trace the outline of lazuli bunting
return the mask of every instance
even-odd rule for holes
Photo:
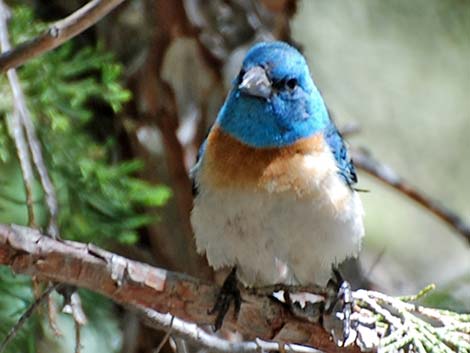
[[[362,203],[353,187],[357,180],[355,170],[344,142],[329,114],[323,99],[312,79],[305,59],[299,51],[284,42],[257,43],[248,53],[230,92],[200,151],[200,157],[193,171],[197,192],[191,217],[198,251],[207,255],[208,262],[213,268],[236,267],[239,280],[247,286],[254,287],[280,283],[291,285],[325,284],[331,276],[332,266],[358,254],[364,232]]]

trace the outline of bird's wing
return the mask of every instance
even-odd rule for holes
[[[325,139],[329,146],[335,158],[339,171],[340,175],[348,185],[352,186],[357,182],[357,178],[356,171],[348,151],[348,149],[341,135],[334,124],[335,123],[331,123],[325,130]]]
[[[191,180],[192,184],[192,192],[194,198],[198,193],[198,189],[196,181],[196,175],[200,166],[202,158],[204,154],[207,142],[207,136],[206,138],[199,148],[195,163],[193,167],[191,169],[189,173],[189,176]]]

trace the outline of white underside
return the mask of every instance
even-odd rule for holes
[[[299,195],[291,190],[280,192],[271,192],[267,189],[243,190],[233,188],[219,189],[215,190],[206,185],[200,185],[191,218],[195,233],[198,251],[206,254],[210,265],[216,268],[237,266],[239,279],[247,286],[256,286],[279,283],[292,284],[314,284],[324,285],[331,276],[331,265],[339,263],[349,257],[356,256],[360,249],[361,239],[363,235],[363,210],[361,202],[356,193],[348,188],[335,173],[325,177],[321,183],[313,183],[311,187],[317,189],[307,195]]]

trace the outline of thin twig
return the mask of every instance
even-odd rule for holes
[[[386,249],[385,246],[378,254],[375,258],[374,260],[367,270],[362,276],[363,283],[364,283],[370,279],[371,275],[375,269],[376,267],[381,261],[385,253]]]
[[[49,214],[48,234],[55,239],[60,239],[60,235],[58,225],[58,204],[54,187],[51,180],[43,158],[41,146],[38,138],[28,110],[27,109],[25,101],[23,96],[23,100],[15,101],[15,103],[22,107],[23,113],[21,115],[23,123],[35,166],[38,173],[41,184],[44,191]]]
[[[361,132],[361,126],[359,123],[355,122],[350,122],[341,126],[339,130],[340,130],[341,135],[344,137],[348,137],[352,135],[355,135]]]
[[[160,353],[164,346],[167,342],[171,335],[173,328],[173,326],[174,316],[172,316],[169,327],[165,335],[153,353]]]
[[[55,336],[59,337],[62,336],[62,332],[60,330],[57,325],[57,307],[55,302],[52,296],[48,296],[48,319],[49,325]]]
[[[389,167],[376,160],[368,153],[361,149],[352,149],[351,151],[354,164],[360,169],[390,186],[422,206],[443,221],[459,234],[461,234],[470,246],[470,225],[466,224],[460,216],[437,201],[431,198],[407,182]]]
[[[58,284],[50,285],[31,305],[21,316],[15,324],[10,330],[7,335],[3,340],[0,345],[0,353],[2,353],[7,346],[10,342],[17,334],[31,316],[42,302],[49,297],[53,290],[57,289],[62,284],[56,283]]]
[[[87,322],[87,318],[83,310],[80,297],[76,287],[74,286],[64,286],[59,293],[63,296],[64,300],[63,312],[71,315],[73,319],[75,328],[75,353],[80,353],[82,348],[81,343],[81,326],[85,326]]]
[[[105,16],[112,10],[126,0],[93,0],[88,3],[67,17],[52,24],[47,31],[38,36],[19,45],[12,50],[5,53],[0,56],[0,70],[4,72],[9,69],[18,67],[27,61],[59,46],[68,40],[84,31],[93,25]]]
[[[7,120],[10,134],[15,146],[16,151],[20,165],[23,182],[25,190],[27,210],[28,210],[28,225],[32,227],[36,226],[35,214],[34,209],[33,192],[34,174],[32,166],[31,158],[25,137],[23,128],[21,123],[21,119],[17,111],[12,114],[7,114]],[[24,200],[20,203],[24,204]]]
[[[281,345],[285,352],[306,353],[322,353],[322,351],[315,348],[298,344],[283,344],[279,342],[259,340],[250,341],[232,342],[207,332],[197,325],[177,318],[170,314],[163,314],[151,309],[136,304],[138,311],[143,318],[144,322],[151,327],[158,329],[168,329],[172,327],[177,335],[195,344],[209,348],[211,352],[227,353],[226,352],[238,353],[279,352]]]
[[[81,325],[78,321],[74,320],[75,332],[75,353],[80,353],[81,351],[82,346],[81,343]]]
[[[35,128],[30,115],[17,73],[14,69],[10,69],[7,73],[9,80],[13,96],[13,104],[16,112],[18,112],[19,121],[26,133],[27,144],[31,153],[33,161],[39,176],[40,181],[45,193],[46,203],[48,207],[49,216],[48,234],[55,239],[59,238],[59,231],[57,223],[58,209],[58,204],[54,188],[46,167],[43,157],[40,143],[36,133]],[[10,49],[7,24],[9,10],[2,0],[0,0],[0,31],[2,50],[4,51]],[[30,201],[32,204],[32,195]],[[26,153],[23,150],[22,154]]]
[[[15,145],[16,150],[20,164],[25,189],[27,209],[28,209],[28,223],[31,227],[35,227],[35,220],[33,200],[33,187],[34,175],[28,146],[25,139],[24,132],[21,121],[20,113],[15,109],[14,113],[7,117],[9,122],[9,130]],[[1,53],[11,49],[8,37],[7,21],[10,15],[8,10],[0,0],[0,39]],[[17,81],[16,72],[13,70],[8,70],[7,75],[15,97],[18,93],[13,84]]]

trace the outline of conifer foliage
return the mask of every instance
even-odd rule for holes
[[[115,155],[117,140],[108,130],[113,128],[112,117],[132,96],[121,84],[122,67],[100,46],[79,48],[73,40],[55,50],[32,60],[18,70],[22,86],[41,141],[48,169],[55,185],[59,201],[59,224],[63,238],[104,245],[117,242],[131,244],[136,242],[138,229],[150,222],[151,216],[143,210],[163,205],[170,195],[169,189],[161,185],[155,186],[138,179],[136,174],[143,165],[138,160],[120,161]],[[0,81],[0,222],[27,225],[28,219],[24,188],[19,165],[11,138],[11,116],[13,112],[12,97],[6,76],[2,74]],[[31,280],[26,277],[13,275],[8,268],[0,268],[0,336],[4,337],[10,328],[33,300]],[[13,46],[45,29],[45,25],[34,19],[32,11],[26,7],[16,7],[13,12],[9,28]],[[30,320],[12,344],[7,348],[7,352],[34,352],[42,321],[39,316]],[[38,226],[45,226],[47,218],[43,193],[37,180],[34,186],[34,207]],[[93,316],[101,314],[101,327],[106,331],[113,327],[112,317],[106,309],[109,305],[103,305]],[[82,298],[97,301],[96,294],[87,294]],[[101,347],[102,351],[112,351],[111,346]]]

